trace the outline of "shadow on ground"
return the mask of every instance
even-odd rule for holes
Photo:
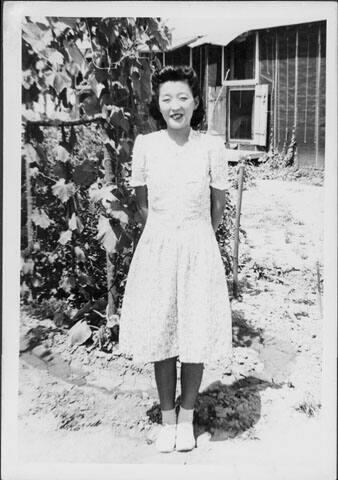
[[[278,385],[251,376],[239,380],[229,386],[217,381],[208,386],[203,392],[198,395],[195,407],[194,426],[196,437],[206,432],[211,433],[211,441],[218,441],[237,437],[255,425],[258,421],[261,415],[261,401],[259,392],[267,388],[279,388]],[[154,423],[161,423],[161,412],[159,404],[155,403],[147,412],[149,419]],[[180,396],[177,400],[177,406],[180,402]]]
[[[236,310],[232,309],[232,345],[235,347],[250,347],[250,346],[263,343],[263,329],[255,329],[248,324],[245,318],[243,310]]]
[[[257,286],[257,282],[250,282],[246,275],[243,278],[239,279],[238,284],[238,295],[240,296],[246,293],[252,296],[257,295],[259,295],[263,290]]]

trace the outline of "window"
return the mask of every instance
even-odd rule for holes
[[[231,89],[229,92],[229,99],[230,107],[229,112],[230,116],[230,120],[229,124],[230,128],[230,140],[240,139],[241,140],[253,140],[253,110],[255,91],[254,89]]]

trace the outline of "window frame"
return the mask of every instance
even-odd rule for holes
[[[253,91],[254,99],[253,98],[252,117],[252,121],[254,122],[255,95],[255,85],[251,80],[251,84],[242,85],[232,85],[227,88],[227,106],[228,104],[227,113],[227,126],[226,131],[227,135],[227,139],[229,143],[235,143],[246,144],[251,145],[249,144],[255,145],[254,138],[254,134],[252,133],[252,137],[251,139],[237,138],[231,138],[230,135],[230,91]],[[254,126],[252,123],[252,132],[254,132]]]

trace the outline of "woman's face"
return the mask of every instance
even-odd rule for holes
[[[191,119],[194,111],[197,107],[199,102],[198,97],[194,98],[189,85],[186,81],[168,81],[160,85],[159,90],[159,109],[167,125],[168,129],[178,130],[190,128]]]

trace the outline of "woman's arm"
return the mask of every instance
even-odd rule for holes
[[[147,219],[148,213],[148,203],[147,186],[145,185],[143,186],[139,186],[135,187],[136,200],[138,211],[141,217],[143,224],[144,225]]]
[[[215,233],[222,219],[223,214],[225,207],[226,201],[225,190],[215,189],[217,188],[210,187],[211,193],[210,199],[211,201],[211,218],[212,226]]]

